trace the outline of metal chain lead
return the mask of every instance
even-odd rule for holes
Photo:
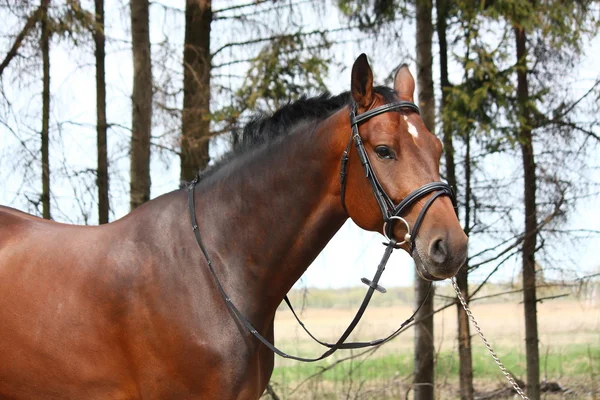
[[[513,387],[518,394],[525,400],[530,400],[509,373],[484,336],[479,326],[460,291],[458,287],[454,278],[455,277],[451,278],[451,282],[457,294],[457,296],[466,312],[473,324],[487,349],[502,372],[506,378]]]

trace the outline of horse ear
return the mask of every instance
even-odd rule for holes
[[[415,87],[415,82],[413,77],[410,72],[407,64],[402,64],[399,68],[396,73],[394,80],[394,88],[400,100],[408,101],[413,102],[413,99]]]
[[[360,108],[366,109],[371,105],[374,99],[373,82],[373,74],[371,69],[367,60],[367,56],[363,53],[357,58],[352,67],[351,86],[351,93],[354,100]]]

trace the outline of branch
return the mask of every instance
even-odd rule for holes
[[[567,293],[568,294],[563,294],[539,298],[535,301],[541,303],[545,300],[549,300],[557,298],[565,297],[571,295]],[[519,303],[521,304],[524,302],[522,301]]]
[[[28,18],[25,25],[21,31],[17,36],[13,45],[9,51],[0,65],[0,78],[2,75],[3,71],[17,54],[18,50],[20,47],[24,39],[35,24],[38,18],[40,11],[40,7],[38,7]]]
[[[469,267],[468,270],[471,271],[483,265],[496,260],[508,252],[522,243],[526,237],[539,234],[543,229],[547,225],[558,215],[560,214],[560,208],[565,200],[564,193],[559,200],[555,204],[553,212],[549,214],[539,223],[534,231],[526,234],[517,234],[515,242],[496,255],[486,260],[480,262]],[[487,251],[495,249],[515,238],[515,236],[491,248],[482,251],[474,256],[469,258],[469,260],[486,252]],[[535,249],[536,253],[543,245],[543,241],[541,246]],[[492,273],[498,269],[498,266],[497,266]],[[512,256],[511,253],[508,258]],[[502,263],[507,260],[506,258]]]
[[[185,13],[185,10],[177,7],[165,4],[159,1],[153,1],[149,2],[150,7],[151,6],[155,5],[161,7],[165,10],[168,10],[183,14]]]
[[[470,298],[469,301],[476,301],[480,300],[485,299],[502,296],[508,294],[518,293],[522,293],[524,289],[517,289],[515,290],[506,291],[483,296],[482,296],[475,298]],[[535,288],[539,288],[539,285],[538,287]]]
[[[552,124],[559,126],[565,126],[581,132],[593,138],[599,142],[600,142],[600,136],[591,130],[583,128],[575,123],[571,122],[564,121],[558,120],[549,120],[547,121],[547,125]]]
[[[481,284],[475,289],[469,297],[468,301],[471,301],[471,298],[477,294],[484,286],[492,276],[493,274],[497,272],[500,267],[513,256],[517,253],[515,252],[516,253],[512,253],[505,257],[502,261],[497,264],[495,268],[491,271]]]
[[[582,101],[595,91],[600,85],[600,79],[598,79],[590,88],[587,92],[559,113],[551,118],[547,118],[546,115],[539,112],[536,113],[536,117],[539,121],[533,128],[541,128],[550,125],[554,125],[562,127],[569,127],[584,133],[600,142],[600,136],[591,130],[586,129],[579,125],[573,122],[562,120],[568,114]]]
[[[222,16],[216,16],[212,19],[215,21],[230,19],[248,20],[249,17],[271,12],[284,8],[292,8],[307,3],[311,3],[315,0],[299,0],[301,1],[286,3],[277,3],[277,1],[274,2],[274,6],[270,8],[259,9],[255,11],[252,11],[242,14]],[[247,6],[256,5],[266,2],[265,0],[250,4],[243,5],[243,7]],[[221,11],[225,11],[237,8],[240,8],[240,6],[235,6],[229,9],[216,11],[215,14]]]
[[[487,252],[492,251],[504,245],[510,241],[514,239],[518,240],[512,245],[509,248],[509,249],[516,246],[514,245],[520,243],[523,239],[522,233],[519,234],[511,237],[496,245],[492,247],[487,248],[471,256],[469,256],[469,260],[473,259],[482,255]],[[478,264],[474,266],[469,267],[473,268],[480,265],[481,264]]]
[[[584,99],[589,95],[595,91],[596,87],[600,85],[600,79],[595,82],[595,83],[590,89],[577,100],[572,104],[558,116],[554,118],[555,120],[563,117],[571,111]],[[548,121],[551,122],[553,121]]]
[[[600,277],[600,273],[593,273],[595,274],[588,275],[575,279],[576,283],[578,281],[589,280],[594,279],[592,278]]]
[[[211,67],[211,71],[216,69],[221,68],[232,65],[243,63],[248,63],[257,61],[261,56],[257,56],[255,57],[228,61],[220,64],[213,64]],[[354,42],[354,39],[349,39],[345,40],[337,40],[330,45],[339,45],[351,42]],[[303,50],[318,50],[324,47],[321,45],[315,45],[313,46],[307,46],[303,47]],[[291,54],[295,51],[281,51],[280,54],[282,55]]]
[[[469,271],[473,270],[481,266],[496,260],[498,259],[508,252],[522,243],[526,236],[527,235],[519,234],[516,238],[515,242],[506,248],[496,255],[492,257],[470,266],[468,268]],[[471,259],[481,254],[486,251],[495,249],[501,245],[506,243],[506,241],[490,249],[487,249],[469,258]],[[513,239],[514,237],[510,239],[509,240]]]
[[[213,11],[213,14],[217,14],[222,12],[249,7],[255,6],[266,2],[270,0],[257,0],[250,3],[242,4],[224,8],[218,9]]]
[[[226,49],[230,47],[238,46],[242,46],[259,43],[271,41],[277,39],[288,38],[301,37],[315,35],[320,35],[347,30],[352,30],[356,28],[353,25],[348,27],[342,27],[334,29],[315,30],[308,32],[304,32],[290,34],[274,35],[269,37],[263,38],[252,39],[247,41],[241,42],[234,42],[228,43],[222,46],[213,52],[211,56],[214,58],[217,54]]]
[[[28,148],[26,142],[5,122],[1,120],[0,119],[0,124],[1,124],[11,132],[12,134],[17,140],[23,148],[32,158],[32,160],[38,160],[38,155]]]

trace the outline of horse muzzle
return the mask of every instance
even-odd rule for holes
[[[427,240],[424,238],[417,238],[412,254],[418,274],[424,279],[430,281],[442,280],[453,277],[465,263],[467,254],[468,237],[461,231],[454,235],[436,235]]]

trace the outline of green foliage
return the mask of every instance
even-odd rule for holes
[[[305,36],[299,32],[293,35],[283,35],[275,38],[266,45],[252,62],[242,86],[238,91],[239,103],[238,109],[264,109],[274,111],[289,102],[296,100],[303,94],[313,91],[326,91],[323,77],[327,74],[330,61],[328,57],[323,55],[323,50],[330,48],[330,44],[324,34],[318,34],[318,44],[309,47],[305,43]]]
[[[89,35],[95,26],[95,19],[94,14],[82,8],[80,2],[76,0],[69,0],[62,4],[55,6],[51,6],[49,10],[49,29],[52,34],[71,41],[76,47],[82,41],[89,41]]]
[[[521,0],[509,0],[489,1],[468,0],[453,2],[448,15],[449,25],[459,26],[454,42],[461,42],[465,49],[463,54],[453,54],[463,67],[463,80],[446,90],[447,97],[442,112],[442,123],[452,125],[452,131],[459,137],[474,133],[486,150],[491,153],[503,151],[518,144],[517,130],[521,127],[535,128],[543,123],[544,117],[543,109],[548,99],[561,95],[556,91],[561,87],[555,83],[571,71],[566,68],[574,63],[581,50],[583,38],[598,33],[599,17],[592,9],[599,2],[590,0],[570,2],[558,0],[539,1]],[[515,75],[517,70],[527,69],[529,77],[529,99],[523,103],[517,102]],[[514,29],[524,28],[528,38],[528,54],[525,60],[515,60]],[[532,117],[527,121],[520,110],[524,106]]]
[[[356,22],[361,30],[379,30],[386,24],[393,21],[399,17],[407,17],[408,11],[406,1],[392,0],[338,0],[338,6],[342,13],[348,17],[351,22]]]
[[[586,35],[594,35],[599,28],[600,18],[597,11],[594,7],[598,5],[597,0],[564,1],[560,0],[533,1],[529,0],[513,0],[491,1],[483,1],[483,16],[497,20],[505,20],[513,27],[523,28],[528,32],[535,32],[540,39],[543,45],[554,52],[573,50],[578,54],[581,50],[582,40]]]
[[[514,142],[514,136],[503,131],[502,128],[511,117],[506,111],[511,105],[515,90],[511,76],[515,70],[511,67],[500,69],[504,53],[500,50],[505,44],[504,38],[496,48],[489,50],[486,46],[476,43],[468,54],[459,58],[464,67],[464,80],[458,84],[446,89],[446,102],[442,110],[442,120],[445,125],[449,125],[458,137],[466,138],[467,133],[476,133],[486,150],[491,153],[501,151],[504,144]]]

